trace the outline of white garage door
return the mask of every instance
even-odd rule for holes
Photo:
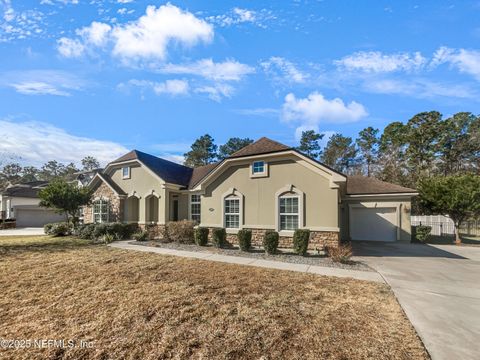
[[[43,227],[44,224],[56,222],[65,221],[65,217],[58,214],[53,211],[44,209],[15,209],[16,225],[18,227]]]
[[[395,241],[397,237],[397,209],[393,207],[391,208],[358,208],[354,207],[350,209],[350,234],[352,240],[386,241]]]

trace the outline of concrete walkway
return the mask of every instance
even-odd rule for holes
[[[33,227],[31,228],[22,228],[8,229],[4,229],[0,230],[0,237],[3,236],[30,236],[45,235],[44,230],[42,227],[36,228],[38,227]]]
[[[476,360],[480,358],[480,247],[458,247],[453,245],[435,246],[416,244],[386,243],[354,243],[354,254],[379,272],[391,287],[410,321],[423,341],[433,360],[467,359]]]
[[[108,245],[114,248],[126,250],[131,250],[155,253],[163,255],[168,255],[199,259],[234,264],[244,265],[283,270],[294,271],[313,274],[330,276],[343,277],[384,283],[383,278],[376,272],[361,271],[310,265],[281,262],[282,261],[273,261],[236,256],[225,255],[202,252],[187,251],[146,246],[131,244],[127,241],[120,241]]]

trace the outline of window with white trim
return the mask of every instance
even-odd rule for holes
[[[108,222],[109,220],[109,200],[100,199],[93,202],[93,219],[95,223],[101,223]]]
[[[299,225],[299,197],[296,195],[285,195],[279,197],[279,226],[280,230],[290,230],[292,231],[298,229]]]
[[[252,174],[261,174],[265,173],[265,162],[263,161],[254,161],[252,165]]]
[[[240,222],[240,199],[237,197],[229,197],[224,199],[224,210],[225,228],[239,228]]]
[[[122,168],[122,175],[123,179],[129,179],[130,177],[130,167],[127,166]]]
[[[193,221],[197,221],[195,222],[200,223],[201,219],[201,196],[197,194],[192,194],[190,200],[191,212],[190,210],[191,220]]]

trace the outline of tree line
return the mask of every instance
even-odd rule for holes
[[[391,122],[381,131],[370,126],[360,131],[356,138],[345,136],[339,133],[332,135],[323,150],[321,144],[324,135],[311,130],[303,132],[297,149],[311,158],[318,160],[340,172],[350,175],[374,176],[382,180],[408,186],[416,186],[421,178],[435,176],[444,176],[466,174],[480,174],[480,117],[467,112],[460,112],[445,118],[437,111],[418,113],[405,123],[399,121]],[[185,153],[185,166],[202,166],[222,159],[254,141],[248,138],[232,138],[218,148],[211,136],[206,134],[194,141],[189,152]]]
[[[98,160],[91,156],[87,156],[81,160],[82,167],[78,169],[75,163],[63,164],[55,160],[49,161],[44,164],[41,167],[27,166],[22,167],[19,163],[9,163],[4,166],[0,172],[0,190],[4,189],[9,185],[40,180],[47,181],[51,181],[57,179],[67,179],[76,172],[93,170],[99,168],[100,164]]]

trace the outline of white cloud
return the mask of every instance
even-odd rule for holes
[[[189,81],[176,79],[167,80],[164,82],[157,82],[145,80],[139,80],[133,79],[124,84],[119,85],[120,90],[126,86],[133,86],[142,88],[151,89],[156,95],[167,94],[173,96],[188,95],[190,90]]]
[[[474,76],[478,80],[480,80],[480,51],[476,50],[458,49],[454,49],[446,47],[440,47],[434,54],[431,64],[432,67],[434,67],[444,63],[448,63],[452,66],[456,67],[460,72],[468,74]]]
[[[154,6],[148,6],[145,14],[135,21],[122,26],[118,26],[113,29],[112,34],[115,42],[113,54],[125,59],[158,59],[162,60],[166,58],[168,45],[172,42],[186,46],[193,46],[200,42],[210,43],[213,38],[213,27],[203,20],[199,19],[189,12],[183,11],[177,7],[168,3],[158,8]]]
[[[0,85],[6,86],[14,88],[17,92],[28,95],[45,95],[70,96],[72,90],[78,91],[83,89],[86,84],[84,80],[67,72],[55,70],[29,70],[31,71],[14,72],[10,72],[2,74],[2,80],[0,81]]]
[[[298,124],[297,133],[303,130],[307,130],[312,129],[318,131],[319,125],[323,123],[345,123],[357,121],[369,115],[363,105],[353,101],[346,105],[343,100],[339,98],[328,100],[321,94],[317,92],[309,93],[308,98],[303,98],[297,99],[293,93],[287,94],[282,108],[282,119],[286,122]]]
[[[399,71],[414,71],[420,69],[426,65],[427,59],[418,52],[412,54],[408,53],[384,54],[378,51],[373,51],[367,52],[361,51],[345,57],[339,60],[334,61],[334,64],[349,71],[361,71],[375,73],[383,73]]]
[[[2,134],[2,140],[0,143],[0,154],[9,157],[16,155],[19,156],[24,164],[29,164],[38,166],[49,160],[55,160],[66,163],[71,162],[78,163],[83,157],[91,155],[98,159],[103,165],[115,159],[128,151],[124,146],[114,142],[76,136],[68,133],[64,130],[46,123],[38,122],[16,122],[4,120],[0,120],[0,131]]]
[[[419,98],[434,98],[438,97],[451,98],[478,99],[479,95],[477,91],[465,85],[457,84],[444,84],[424,79],[412,79],[407,81],[395,79],[372,79],[364,83],[364,89],[370,92],[384,94],[401,95]]]
[[[90,26],[84,27],[80,29],[76,30],[77,35],[81,36],[84,39],[85,43],[89,43],[98,46],[104,46],[108,40],[108,36],[111,30],[111,26],[107,24],[93,21]]]
[[[288,82],[295,83],[304,83],[309,76],[309,75],[301,71],[291,62],[281,57],[271,57],[266,61],[260,62],[260,64],[266,73],[271,75],[277,80],[284,80]]]
[[[12,5],[11,0],[0,0],[0,42],[6,42],[34,37],[37,37],[44,34],[44,23],[45,15],[40,11],[32,9],[21,11],[16,11]]]
[[[125,4],[133,2],[135,0],[117,0],[118,3]]]
[[[89,26],[75,31],[80,38],[76,39],[64,37],[58,40],[58,50],[65,57],[77,57],[82,55],[87,48],[92,51],[97,47],[104,46],[109,40],[112,44],[112,54],[121,59],[126,65],[144,61],[163,61],[167,56],[167,50],[170,44],[180,45],[190,47],[202,42],[209,43],[213,40],[214,33],[212,25],[188,12],[168,3],[157,8],[153,6],[148,6],[145,14],[134,21],[124,24],[116,25],[112,27],[106,23],[94,22]]]
[[[222,98],[227,97],[225,98],[229,98],[233,95],[234,91],[234,89],[231,85],[219,83],[217,84],[212,85],[214,86],[205,86],[197,87],[195,90],[196,93],[206,94],[211,100],[213,100],[217,102],[221,102]]]
[[[219,62],[215,63],[212,59],[203,59],[196,62],[188,64],[167,64],[159,68],[159,71],[163,73],[176,74],[187,74],[200,76],[210,80],[219,81],[238,81],[247,75],[255,72],[255,69],[252,67],[234,60],[227,60],[223,62]]]
[[[63,90],[60,90],[50,84],[42,82],[24,82],[20,83],[16,83],[10,84],[17,92],[28,95],[48,95],[67,96],[71,94]]]
[[[208,21],[222,27],[227,27],[240,24],[249,23],[266,29],[266,22],[275,18],[269,10],[263,9],[258,11],[236,7],[225,14],[218,15],[214,16],[210,16],[206,18]]]
[[[63,56],[68,58],[79,57],[83,54],[85,50],[85,46],[79,41],[80,40],[63,37],[58,40],[57,41],[57,49],[59,53]]]

